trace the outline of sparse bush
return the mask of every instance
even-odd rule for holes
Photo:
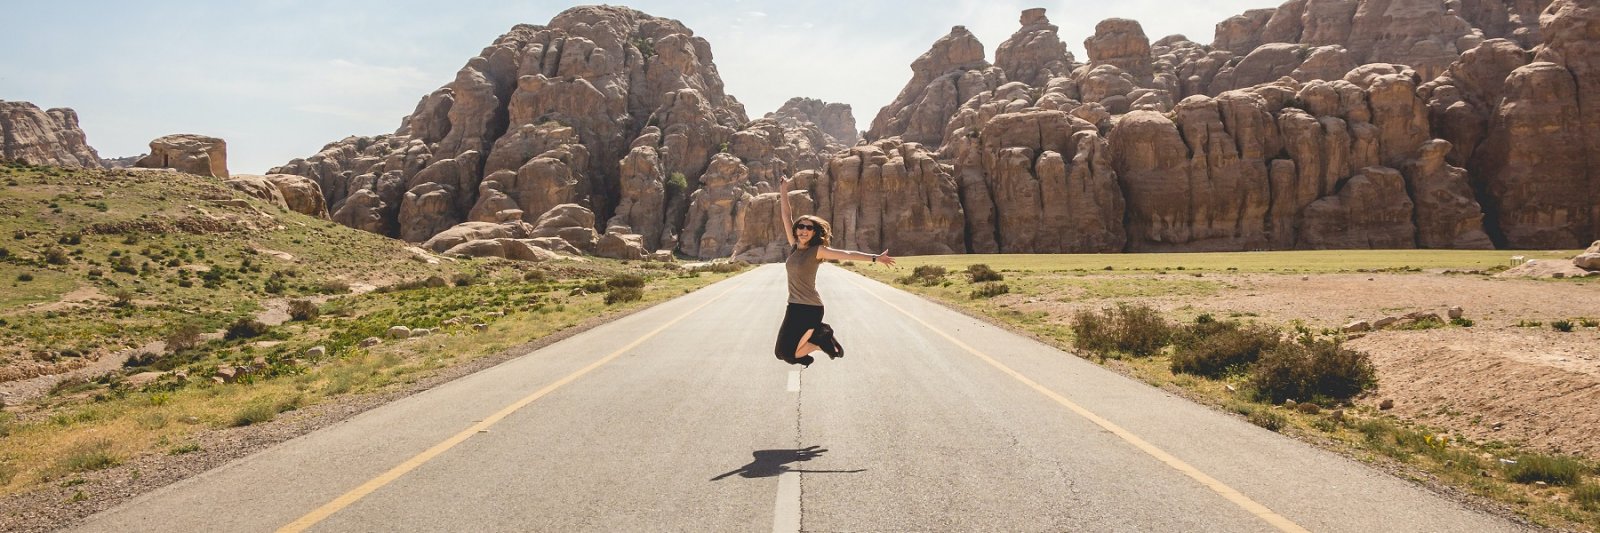
[[[1247,415],[1247,420],[1251,423],[1258,426],[1275,432],[1287,425],[1287,420],[1285,416],[1270,409],[1258,409],[1251,412]]]
[[[1458,318],[1454,318],[1450,320],[1450,324],[1455,326],[1464,327],[1469,327],[1469,328],[1474,326],[1474,322],[1470,319],[1463,317]]]
[[[908,284],[919,283],[925,286],[930,286],[942,283],[948,272],[944,267],[929,265],[922,265],[914,268],[911,274],[895,280],[902,284]]]
[[[643,292],[641,287],[611,287],[606,291],[605,302],[608,305],[625,302],[641,300],[643,297]]]
[[[641,288],[645,286],[646,280],[642,275],[630,273],[625,273],[610,278],[605,281],[605,285],[608,289],[629,288]]]
[[[58,244],[73,246],[82,244],[82,235],[78,233],[62,235],[58,240]]]
[[[0,246],[0,260],[10,259],[11,253],[9,249]]]
[[[45,255],[46,262],[53,265],[65,265],[71,263],[70,255],[65,249],[58,247],[52,247],[46,250]]]
[[[235,414],[232,421],[232,426],[239,427],[268,422],[274,419],[279,410],[272,404],[263,402],[257,402],[246,407]]]
[[[1542,481],[1552,485],[1572,485],[1578,483],[1586,469],[1582,463],[1573,458],[1540,454],[1526,454],[1518,457],[1515,463],[1504,465],[1508,479],[1520,483],[1531,483]]]
[[[1572,322],[1568,320],[1562,319],[1551,322],[1551,326],[1554,330],[1562,332],[1571,332],[1574,326]]]
[[[316,320],[320,315],[320,310],[317,305],[308,300],[293,300],[289,302],[288,311],[292,321],[309,321]]]
[[[990,298],[1009,293],[1009,287],[1003,283],[988,282],[981,285],[969,294],[970,299]]]
[[[1000,273],[994,270],[986,264],[974,264],[969,266],[966,272],[972,283],[989,282],[996,282],[1004,280],[1004,276]]]
[[[1577,503],[1581,508],[1592,511],[1600,511],[1600,485],[1592,483],[1585,483],[1575,489],[1572,498],[1573,502]],[[3,479],[0,479],[0,485],[4,485]]]
[[[523,281],[531,283],[541,283],[549,280],[549,274],[543,270],[531,270],[523,274]]]
[[[71,449],[66,456],[59,461],[57,466],[68,472],[79,472],[99,470],[115,466],[121,462],[119,458],[111,452],[113,444],[109,439],[101,439],[80,444]]]
[[[1214,378],[1245,368],[1259,359],[1262,353],[1275,347],[1279,342],[1279,334],[1274,328],[1258,325],[1241,325],[1235,321],[1219,322],[1214,321],[1200,321],[1177,332],[1174,336],[1175,349],[1170,366],[1174,373],[1185,373]]]
[[[192,322],[187,322],[180,325],[167,334],[165,339],[166,349],[172,352],[178,352],[193,348],[198,344],[200,335],[202,332],[201,326]]]
[[[452,284],[457,287],[465,287],[473,285],[479,281],[479,277],[477,273],[457,273],[452,278]]]
[[[118,307],[126,307],[130,306],[135,295],[135,293],[126,288],[117,288],[112,294],[114,301],[112,305]]]
[[[244,339],[257,337],[266,333],[270,328],[266,325],[254,319],[247,317],[242,317],[229,326],[226,331],[224,339],[229,340]]]
[[[749,263],[742,261],[734,261],[725,263],[712,263],[692,269],[692,272],[732,273],[733,272],[738,272],[748,267]]]
[[[1074,344],[1076,348],[1105,355],[1115,352],[1125,353],[1137,356],[1147,356],[1156,353],[1170,342],[1172,335],[1172,326],[1165,321],[1156,310],[1147,306],[1122,303],[1113,308],[1107,308],[1098,313],[1091,311],[1081,311],[1075,315],[1072,328],[1075,335]]]
[[[1346,399],[1376,386],[1376,372],[1367,353],[1347,349],[1335,341],[1324,339],[1305,339],[1298,343],[1280,343],[1263,353],[1251,370],[1250,383],[1262,398],[1277,404],[1286,400],[1307,401],[1320,397]]]
[[[16,279],[21,282],[30,282],[34,280],[34,276],[30,273],[19,273]]]
[[[1600,322],[1598,322],[1594,319],[1588,318],[1579,318],[1579,324],[1584,327],[1589,328],[1593,328],[1600,327]],[[0,253],[0,258],[3,258],[3,253]],[[3,252],[3,249],[0,249],[0,252]]]

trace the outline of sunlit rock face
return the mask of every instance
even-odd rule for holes
[[[77,113],[69,108],[57,108],[42,110],[32,103],[0,100],[0,158],[36,165],[48,165],[74,167],[101,168],[103,164],[97,152],[87,144],[86,136],[79,125]]]
[[[708,43],[678,22],[618,7],[574,7],[543,26],[519,25],[465,64],[453,81],[423,98],[394,134],[343,139],[272,172],[305,176],[320,187],[333,220],[420,243],[465,223],[536,223],[564,204],[586,208],[607,254],[627,258],[667,250],[698,258],[778,259],[785,246],[775,191],[785,178],[794,180],[793,212],[818,214],[834,223],[837,246],[915,253],[1034,253],[1348,248],[1579,247],[1600,237],[1600,100],[1581,96],[1600,91],[1595,8],[1582,1],[1506,0],[1294,0],[1219,21],[1210,45],[1177,34],[1152,40],[1134,19],[1102,20],[1090,35],[1064,36],[1043,9],[1026,9],[992,58],[967,28],[956,26],[911,63],[910,79],[861,133],[848,106],[798,96],[753,122],[739,102],[725,92]],[[1081,64],[1065,49],[1067,39],[1082,39],[1088,55]]]

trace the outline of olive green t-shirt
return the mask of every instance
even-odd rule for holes
[[[789,303],[796,303],[821,307],[823,304],[815,286],[815,279],[821,262],[817,255],[821,246],[814,245],[806,248],[793,250],[786,260],[786,266],[788,281]]]

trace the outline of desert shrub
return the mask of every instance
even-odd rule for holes
[[[1551,323],[1551,326],[1554,330],[1562,332],[1571,332],[1574,326],[1572,322],[1568,320],[1563,319],[1559,320],[1556,320]]]
[[[135,296],[134,292],[126,288],[117,288],[112,294],[114,301],[112,305],[118,307],[127,307],[131,305],[132,301]]]
[[[549,280],[549,274],[543,270],[530,270],[523,275],[523,280],[532,283],[541,283]]]
[[[466,287],[476,284],[480,281],[478,273],[457,273],[452,278],[452,284],[457,287]]]
[[[734,261],[725,263],[712,263],[694,268],[692,272],[732,273],[740,271],[749,266],[749,263],[742,261]]]
[[[1455,326],[1464,327],[1473,327],[1474,323],[1475,322],[1470,319],[1462,317],[1460,318],[1454,318],[1450,320],[1450,324]]]
[[[991,282],[1003,281],[1004,277],[1002,274],[994,270],[986,264],[968,265],[967,274],[970,278],[972,283]]]
[[[160,358],[159,354],[151,352],[145,352],[141,351],[130,356],[124,361],[123,366],[127,368],[147,367],[155,364]]]
[[[1590,483],[1586,483],[1574,490],[1572,500],[1584,509],[1593,511],[1600,510],[1600,485]],[[0,485],[4,484],[4,480],[0,480]]]
[[[254,319],[247,317],[241,317],[227,328],[224,338],[228,340],[244,339],[257,337],[266,333],[270,328],[266,325]]]
[[[58,240],[58,243],[64,245],[80,245],[82,241],[82,235],[78,233],[62,235]]]
[[[607,289],[628,288],[641,288],[645,286],[646,280],[642,275],[630,273],[626,273],[611,277],[604,282]]]
[[[0,246],[0,260],[10,259],[11,253],[9,249]]]
[[[344,294],[350,292],[350,287],[349,283],[342,280],[326,280],[319,286],[319,292],[326,294]]]
[[[279,272],[274,272],[265,282],[262,289],[269,294],[281,294],[287,287],[284,277]]]
[[[1600,322],[1590,318],[1579,318],[1579,324],[1584,327],[1591,328],[1600,327]],[[3,254],[0,254],[0,258],[4,258]],[[4,251],[1,248],[0,251]]]
[[[608,305],[625,302],[641,300],[643,296],[643,292],[641,287],[612,287],[606,291],[605,302]]]
[[[1275,432],[1287,425],[1287,420],[1285,416],[1270,409],[1258,409],[1251,412],[1247,415],[1247,419],[1250,423]]]
[[[30,273],[19,273],[16,279],[21,282],[31,282],[36,278]]]
[[[1306,339],[1298,343],[1283,342],[1263,352],[1251,370],[1250,383],[1261,398],[1277,404],[1286,400],[1307,401],[1322,397],[1338,399],[1347,399],[1368,389],[1376,386],[1376,372],[1367,353],[1346,349],[1339,342],[1325,339]]]
[[[195,323],[189,322],[178,326],[168,333],[165,339],[166,348],[170,351],[177,352],[193,348],[198,344],[200,335],[202,332],[201,326]]]
[[[58,467],[68,472],[80,472],[105,469],[121,463],[120,459],[111,452],[112,442],[108,439],[100,439],[78,445],[73,448],[57,463]]]
[[[272,420],[279,411],[273,404],[262,402],[258,402],[249,405],[237,412],[234,416],[231,424],[236,427],[262,423],[267,422]]]
[[[58,247],[52,247],[46,250],[45,255],[46,262],[53,265],[65,265],[71,262],[69,254],[65,249]]]
[[[1529,484],[1541,481],[1553,485],[1574,485],[1580,481],[1586,469],[1582,463],[1573,458],[1540,454],[1526,454],[1518,457],[1515,463],[1505,464],[1504,468],[1508,478],[1514,482]]]
[[[1158,352],[1171,341],[1173,327],[1153,308],[1142,305],[1132,305],[1124,303],[1112,308],[1107,308],[1097,313],[1092,311],[1082,311],[1076,314],[1072,326],[1075,337],[1074,344],[1076,348],[1105,355],[1114,352],[1119,352],[1139,356],[1147,356]]]
[[[927,286],[937,285],[943,282],[946,275],[947,271],[944,267],[931,265],[922,265],[914,268],[911,274],[897,279],[897,282],[908,285],[918,283]]]
[[[988,282],[981,285],[970,293],[969,297],[972,299],[989,298],[1009,293],[1009,287],[1003,283]]]
[[[1220,322],[1196,322],[1173,335],[1175,348],[1171,362],[1171,370],[1176,373],[1185,373],[1214,378],[1242,369],[1258,360],[1262,353],[1275,347],[1279,341],[1279,334],[1274,328],[1258,325],[1242,325],[1234,321]]]
[[[309,300],[293,300],[289,302],[288,311],[292,321],[309,321],[316,320],[320,315],[320,310],[318,306]]]

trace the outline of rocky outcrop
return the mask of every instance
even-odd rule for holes
[[[991,66],[986,60],[983,45],[964,26],[956,26],[945,36],[936,41],[930,50],[913,61],[911,79],[891,104],[882,108],[874,119],[867,135],[868,141],[897,136],[906,142],[913,142],[929,146],[941,146],[946,123],[962,104],[976,94],[996,88],[1003,82],[1004,72]]]
[[[666,176],[682,172],[692,190],[709,160],[747,119],[742,105],[725,93],[707,42],[675,20],[653,17],[625,7],[589,6],[565,10],[544,26],[518,25],[465,64],[450,84],[424,97],[392,136],[353,137],[329,145],[315,156],[291,162],[271,172],[306,176],[319,184],[336,216],[356,197],[344,220],[363,220],[366,228],[387,228],[390,235],[418,242],[462,220],[496,220],[499,213],[516,209],[533,218],[562,203],[578,203],[608,221],[623,202],[622,163],[647,125],[658,131],[657,157]],[[651,230],[647,238],[658,242],[662,236]]]
[[[230,176],[226,162],[226,142],[219,138],[193,134],[175,134],[158,138],[150,142],[150,153],[133,166],[141,168],[169,168],[185,173],[226,179]]]
[[[816,213],[831,223],[834,231],[833,246],[850,249],[878,251],[888,249],[897,254],[912,255],[961,253],[965,249],[962,236],[963,217],[956,184],[948,168],[934,159],[933,154],[920,145],[888,139],[854,147],[833,157],[825,172],[816,177],[815,191]]]
[[[585,207],[575,204],[563,204],[554,207],[541,215],[529,235],[535,239],[557,238],[585,253],[594,253],[600,236],[595,231],[595,214]]]
[[[1449,165],[1445,160],[1452,147],[1448,141],[1435,139],[1423,144],[1414,159],[1408,161],[1401,167],[1415,205],[1416,245],[1421,248],[1460,249],[1492,249],[1493,244],[1483,229],[1483,212],[1467,181],[1465,169]]]
[[[289,209],[288,204],[276,185],[264,176],[240,174],[223,182],[233,189],[282,209]]]
[[[830,141],[845,146],[851,146],[861,139],[851,108],[848,104],[826,102],[812,98],[796,97],[789,100],[775,112],[767,114],[766,118],[776,119],[784,126],[793,129],[800,129],[807,121],[828,136]]]
[[[701,188],[691,195],[688,215],[680,240],[680,250],[693,257],[727,257],[731,255],[738,240],[738,232],[742,225],[740,219],[743,215],[740,209],[749,195],[745,188],[750,170],[734,156],[727,154],[718,154],[711,160],[711,164],[702,177]]]
[[[1315,249],[1390,249],[1414,247],[1416,229],[1412,222],[1414,206],[1405,192],[1405,181],[1399,171],[1385,167],[1366,167],[1344,184],[1336,195],[1324,197],[1306,207],[1297,247]]]
[[[1073,57],[1059,37],[1057,27],[1049,22],[1044,8],[1033,8],[1022,12],[1020,23],[1022,27],[996,49],[995,66],[1003,70],[1009,81],[1015,81],[1038,87],[1046,85],[1050,79],[1068,75],[1076,67]]]
[[[300,176],[280,174],[272,174],[264,177],[276,187],[286,203],[288,209],[310,216],[325,219],[329,218],[329,214],[321,188],[317,183],[307,178]]]
[[[0,100],[0,158],[36,165],[100,168],[103,164],[97,152],[86,143],[86,136],[79,125],[76,111],[66,108],[53,108],[46,111],[28,102]]]

